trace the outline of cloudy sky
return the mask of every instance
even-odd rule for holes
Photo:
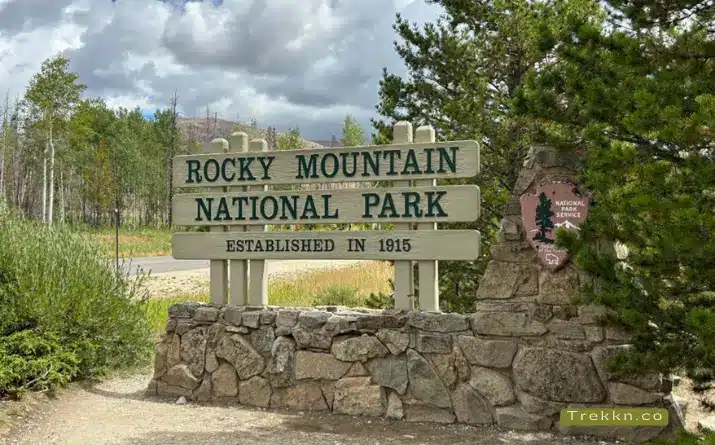
[[[394,53],[392,42],[396,37],[391,27],[397,11],[410,20],[421,23],[432,20],[439,14],[438,8],[421,0],[204,0],[0,0],[0,87],[12,94],[22,94],[31,76],[38,71],[43,60],[63,50],[70,59],[72,68],[88,86],[87,95],[103,97],[111,106],[139,107],[150,112],[156,108],[166,107],[174,91],[178,91],[180,111],[184,115],[202,114],[207,105],[224,119],[247,121],[254,116],[261,126],[275,125],[280,131],[297,125],[306,138],[327,139],[340,131],[342,119],[348,113],[355,115],[369,133],[368,120],[373,116],[382,66],[402,73],[402,64]]]

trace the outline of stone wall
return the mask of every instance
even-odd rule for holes
[[[604,370],[604,360],[629,343],[625,333],[598,325],[603,307],[571,305],[571,299],[582,285],[598,283],[569,263],[556,272],[544,268],[526,240],[521,220],[520,195],[533,192],[540,184],[573,179],[572,161],[544,147],[535,147],[526,161],[502,221],[499,242],[491,247],[492,258],[478,290],[475,312],[468,315],[411,311],[377,311],[322,308],[220,307],[193,303],[171,306],[166,334],[156,350],[155,374],[148,391],[163,396],[184,397],[198,402],[237,403],[251,406],[303,410],[330,410],[335,413],[443,423],[495,424],[506,429],[556,431],[566,434],[586,434],[642,440],[660,432],[664,428],[565,428],[558,424],[559,412],[565,407],[648,406],[669,408],[673,420],[680,412],[670,396],[671,382],[658,376],[615,378]]]
[[[595,308],[583,308],[573,313],[562,306],[516,303],[480,305],[482,311],[471,315],[409,311],[367,311],[332,307],[299,309],[223,306],[188,303],[172,306],[165,336],[156,348],[155,373],[148,391],[155,395],[186,398],[198,402],[227,403],[269,408],[288,408],[298,410],[330,410],[335,413],[443,423],[494,424],[510,430],[549,430],[557,427],[558,412],[566,406],[661,406],[669,384],[656,377],[613,381],[602,367],[604,358],[618,348],[619,340],[604,335],[594,323]],[[585,431],[562,431],[566,433],[581,433]]]

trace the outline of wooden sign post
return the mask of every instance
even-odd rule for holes
[[[210,153],[174,157],[173,181],[176,187],[208,191],[175,195],[171,204],[175,224],[187,226],[210,226],[209,233],[176,233],[172,240],[172,255],[178,259],[211,259],[211,302],[224,303],[228,301],[227,279],[230,268],[231,299],[234,304],[267,305],[268,301],[265,261],[288,259],[346,259],[393,260],[395,265],[395,308],[414,309],[413,261],[417,261],[419,272],[419,309],[435,311],[439,309],[438,260],[477,260],[480,248],[480,232],[468,230],[437,230],[437,222],[471,222],[480,218],[480,192],[475,185],[439,186],[436,180],[473,177],[479,173],[479,145],[474,141],[435,142],[435,130],[427,126],[418,128],[413,141],[411,123],[399,122],[393,128],[393,145],[311,149],[307,150],[268,151],[266,142],[260,139],[249,141],[246,133],[233,133],[230,146],[223,138],[212,141]],[[394,224],[395,231],[266,232],[267,225],[342,224]],[[305,191],[268,191],[268,185],[321,183],[393,181],[390,188],[321,189]]]

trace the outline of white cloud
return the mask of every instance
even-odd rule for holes
[[[382,66],[398,71],[402,65],[392,49],[394,13],[400,10],[408,19],[422,22],[436,17],[437,7],[415,0],[224,0],[220,6],[213,6],[212,1],[183,3],[179,0],[0,0],[0,83],[13,94],[22,94],[27,83],[45,59],[63,50],[70,57],[72,68],[89,87],[86,94],[104,97],[110,105],[151,109],[167,106],[174,91],[178,91],[180,111],[188,115],[200,114],[207,105],[226,119],[255,117],[262,126],[273,125],[281,130],[298,125],[307,137],[326,138],[339,131],[345,112],[355,114],[369,133],[368,120],[373,116]]]

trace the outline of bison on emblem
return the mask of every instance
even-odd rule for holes
[[[555,247],[555,233],[558,229],[571,230],[579,230],[579,227],[587,217],[590,202],[590,198],[576,195],[572,184],[562,183],[550,183],[538,187],[534,195],[522,195],[520,199],[523,224],[528,242],[537,250],[539,258],[543,265],[552,270],[556,270],[564,264],[568,258],[568,254],[566,250]]]

